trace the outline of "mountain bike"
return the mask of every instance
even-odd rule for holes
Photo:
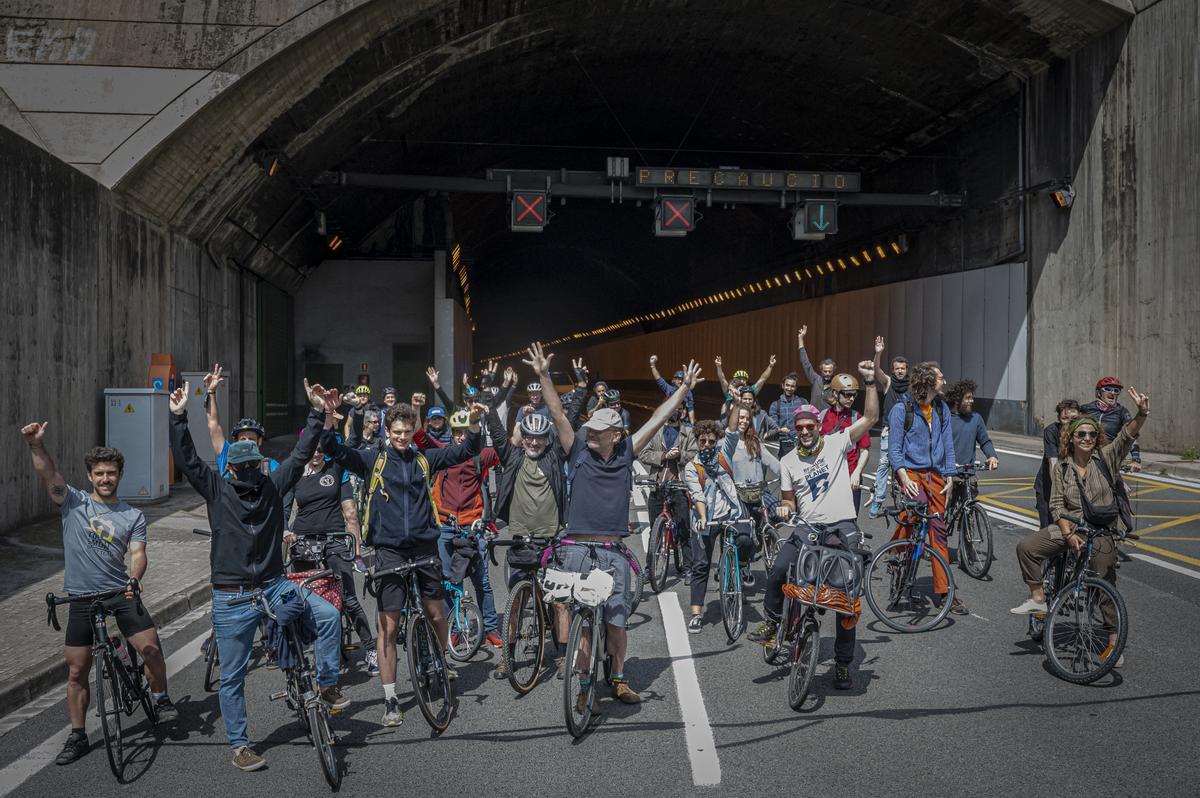
[[[304,727],[318,756],[324,777],[331,788],[336,791],[341,784],[342,774],[333,749],[335,738],[329,725],[329,710],[320,696],[315,666],[303,642],[303,612],[292,621],[282,626],[290,663],[281,662],[286,681],[285,689],[271,694],[270,700],[284,700]],[[261,589],[254,589],[228,601],[230,607],[254,604],[260,612],[273,621],[278,619]],[[311,593],[310,583],[336,575],[333,570],[323,570],[307,577],[297,585],[300,600],[307,604],[306,591]]]
[[[931,545],[931,521],[942,516],[929,512],[928,503],[904,500],[898,509],[884,508],[884,519],[898,519],[906,511],[917,519],[909,536],[892,540],[877,551],[871,561],[867,574],[866,599],[876,617],[886,625],[898,632],[920,632],[932,629],[945,619],[953,603],[955,588],[953,576],[944,558]],[[947,595],[940,599],[934,593],[932,568],[941,567],[946,576],[948,585]],[[927,560],[931,564],[928,570],[922,567]]]
[[[653,488],[655,492],[649,495],[661,498],[661,507],[650,528],[645,570],[651,586],[656,594],[666,588],[666,580],[671,560],[673,560],[677,576],[681,577],[685,575],[682,537],[679,531],[679,526],[671,510],[673,493],[683,491],[686,496],[687,488],[683,481],[673,480],[658,482],[652,479],[635,479],[635,485]]]
[[[546,601],[540,577],[542,555],[553,545],[551,541],[519,534],[508,540],[488,539],[488,555],[491,562],[498,566],[494,551],[495,547],[519,547],[523,556],[528,554],[525,564],[512,566],[523,574],[510,591],[501,631],[502,644],[501,651],[502,663],[509,683],[518,694],[523,695],[531,691],[542,675],[546,646],[546,631],[554,629],[554,606]],[[556,648],[561,650],[562,645],[552,633]]]
[[[979,580],[987,574],[993,559],[993,538],[988,515],[978,498],[979,492],[975,470],[988,470],[987,462],[975,462],[970,464],[957,466],[956,484],[947,505],[946,524],[948,536],[959,535],[958,556],[959,565],[967,574]]]
[[[1124,599],[1114,585],[1099,576],[1092,565],[1098,538],[1111,537],[1114,546],[1125,538],[1137,540],[1139,536],[1113,528],[1096,528],[1076,517],[1063,514],[1062,518],[1076,525],[1075,532],[1086,537],[1086,545],[1077,551],[1069,549],[1047,560],[1043,567],[1047,605],[1040,636],[1049,666],[1057,677],[1075,684],[1090,684],[1108,674],[1119,660],[1127,640],[1129,621]],[[1104,616],[1104,605],[1110,605],[1116,620],[1116,630],[1111,629]],[[1115,630],[1116,640],[1110,644],[1110,636]]]
[[[113,590],[59,597],[52,593],[46,593],[47,623],[57,631],[61,631],[56,610],[57,605],[72,603],[87,603],[92,621],[96,711],[101,723],[110,768],[119,782],[123,782],[124,748],[121,716],[131,716],[140,705],[153,727],[158,723],[158,714],[136,650],[118,635],[109,636],[105,620],[111,613],[103,602],[125,594],[128,588],[121,587]],[[129,583],[135,595],[140,595],[140,585],[132,578]]]
[[[434,554],[383,570],[372,570],[366,581],[368,593],[377,597],[379,584],[385,577],[396,576],[406,580],[405,605],[401,612],[401,621],[395,644],[406,649],[410,677],[420,711],[436,734],[444,732],[452,720],[456,707],[452,685],[441,646],[433,626],[421,606],[417,571],[422,568],[431,567],[441,570],[441,558]]]

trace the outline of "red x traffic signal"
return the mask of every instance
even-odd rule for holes
[[[511,195],[510,210],[510,231],[521,231],[540,232],[548,223],[548,196],[546,191],[514,190]]]
[[[690,196],[659,196],[655,217],[655,234],[661,236],[684,236],[694,228],[695,199]]]

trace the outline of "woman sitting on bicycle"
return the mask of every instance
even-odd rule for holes
[[[771,479],[778,479],[780,474],[779,460],[764,445],[754,425],[751,411],[744,407],[734,407],[729,413],[723,449],[724,454],[730,466],[738,496],[757,528],[761,527],[763,516],[762,510],[764,503],[770,512],[778,503],[777,499],[766,491],[766,483]],[[745,587],[753,587],[754,581],[747,562],[743,572],[743,583]]]
[[[1073,524],[1063,518],[1063,514],[1086,518],[1083,497],[1089,507],[1106,507],[1115,503],[1115,486],[1120,464],[1132,448],[1149,413],[1149,398],[1130,387],[1129,394],[1138,407],[1138,412],[1110,443],[1098,422],[1088,416],[1081,416],[1064,426],[1060,437],[1058,462],[1051,472],[1050,512],[1055,522],[1023,538],[1017,546],[1017,554],[1023,577],[1029,588],[1030,598],[1009,612],[1019,615],[1047,612],[1047,603],[1042,577],[1042,562],[1067,550],[1068,545],[1075,550],[1081,549],[1087,542],[1083,536],[1075,533]],[[1117,556],[1115,542],[1110,538],[1098,538],[1092,565],[1101,577],[1115,585]],[[1107,604],[1102,607],[1107,626],[1115,630],[1115,611]],[[1115,632],[1110,630],[1110,644],[1115,638]]]

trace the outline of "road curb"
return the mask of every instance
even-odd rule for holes
[[[5,716],[53,688],[63,684],[67,677],[67,666],[60,652],[27,668],[0,690],[0,717]],[[153,615],[157,627],[160,628],[211,600],[211,586],[206,576],[182,590],[166,596],[160,602],[147,604],[148,611]],[[65,623],[65,615],[60,615],[60,622]]]

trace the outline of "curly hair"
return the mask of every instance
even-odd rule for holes
[[[719,423],[713,420],[704,420],[697,423],[694,428],[694,432],[697,442],[703,434],[712,434],[718,441],[722,438],[724,433],[723,429]]]
[[[97,464],[104,463],[115,463],[119,472],[123,473],[125,460],[123,455],[118,449],[110,447],[94,447],[86,453],[84,459],[86,471],[90,473]]]
[[[1100,424],[1089,416],[1082,416],[1070,424],[1063,424],[1060,430],[1058,448],[1058,457],[1061,462],[1073,456],[1074,447],[1073,438],[1073,430],[1083,425],[1089,425],[1095,428],[1098,433],[1096,446],[1097,450],[1104,447],[1110,442],[1108,437]]]
[[[914,399],[922,397],[932,397],[936,389],[937,381],[937,372],[941,369],[937,361],[926,361],[917,364],[912,370],[910,380],[910,392]]]
[[[966,394],[969,393],[974,394],[977,389],[977,384],[973,381],[969,379],[962,379],[953,384],[947,392],[945,398],[951,408],[956,408]]]
[[[396,421],[401,421],[415,427],[417,426],[418,416],[416,409],[412,405],[405,403],[398,403],[386,410],[384,427],[389,430]]]

